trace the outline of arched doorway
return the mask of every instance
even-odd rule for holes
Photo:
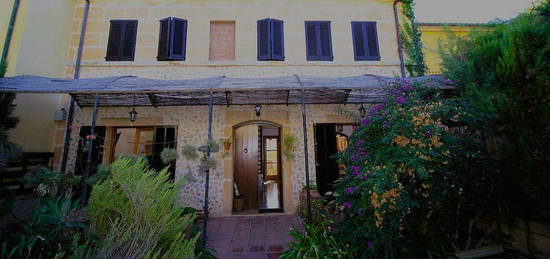
[[[283,210],[282,193],[281,137],[281,126],[275,123],[264,121],[250,121],[233,126],[233,133],[234,153],[233,151],[234,164],[233,193],[236,200],[240,200],[241,205],[234,204],[233,208],[233,212],[247,214],[271,212],[279,212]]]

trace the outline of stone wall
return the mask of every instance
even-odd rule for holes
[[[136,108],[139,118],[132,124],[128,119],[129,108],[99,108],[97,125],[110,127],[121,126],[143,126],[166,125],[177,127],[177,148],[180,155],[176,163],[176,177],[180,177],[191,172],[191,176],[195,181],[188,183],[181,192],[182,198],[191,206],[199,209],[203,207],[204,187],[204,174],[198,172],[199,163],[195,161],[187,161],[181,154],[181,147],[186,144],[197,146],[203,145],[207,141],[208,113],[207,107],[158,107]],[[232,137],[233,126],[243,122],[258,120],[274,122],[282,126],[282,135],[293,134],[298,140],[295,147],[295,159],[290,160],[283,157],[283,197],[285,213],[294,213],[296,207],[301,186],[305,184],[305,173],[301,105],[285,105],[263,106],[261,117],[256,117],[253,106],[240,106],[236,105],[231,107],[215,106],[213,110],[213,139],[218,140],[223,138]],[[231,215],[233,172],[233,158],[231,152],[225,154],[221,152],[212,154],[218,162],[216,168],[212,170],[210,180],[210,206],[213,215]],[[307,105],[307,122],[310,178],[311,183],[315,184],[315,171],[314,138],[313,127],[314,123],[351,123],[352,119],[343,115],[340,109],[357,109],[357,105],[348,105],[344,108],[343,105]],[[91,108],[76,109],[75,116],[75,123],[78,127],[91,124]],[[69,170],[73,170],[76,154],[79,128],[76,128],[73,133],[69,158]],[[104,162],[108,162],[109,152],[107,147]],[[107,135],[106,144],[112,139]]]

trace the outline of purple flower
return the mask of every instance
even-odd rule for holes
[[[369,117],[365,117],[362,121],[362,124],[366,125],[370,123],[370,121]]]
[[[426,136],[431,137],[433,134],[432,130],[427,130],[425,133]]]
[[[346,193],[348,194],[352,194],[354,192],[355,188],[353,187],[347,187],[345,190]]]
[[[368,247],[372,247],[373,246],[373,242],[369,241],[367,244]]]
[[[361,178],[364,180],[368,179],[370,175],[368,172],[367,174],[362,176]]]
[[[351,209],[352,208],[352,204],[348,202],[344,202],[343,205],[345,208]]]
[[[359,166],[352,166],[352,174],[355,175],[359,175],[361,170],[361,167]]]
[[[388,122],[384,122],[383,125],[384,128],[388,128],[390,125],[390,123]]]
[[[445,84],[450,85],[454,85],[457,83],[453,81],[454,80],[446,79],[444,82]]]
[[[385,107],[385,104],[377,104],[379,105],[375,105],[370,108],[370,112],[372,113],[376,113],[377,112]]]
[[[406,83],[402,86],[402,90],[405,92],[411,91],[414,90],[414,89],[411,83],[409,82],[407,83]]]
[[[396,101],[399,105],[403,105],[406,104],[407,100],[406,98],[402,96],[398,96],[396,99]]]

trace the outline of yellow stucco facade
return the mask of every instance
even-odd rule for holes
[[[448,38],[449,34],[447,33],[451,33],[459,37],[466,36],[473,29],[479,27],[474,25],[464,24],[419,24],[420,29],[422,33],[421,39],[424,46],[424,50],[423,51],[426,63],[428,67],[428,74],[441,74],[441,64],[442,60],[439,53],[439,49],[440,43],[444,43]]]
[[[63,77],[65,69],[69,35],[75,0],[21,0],[14,27],[10,46],[7,58],[8,67],[6,76],[25,75],[36,75],[54,77]],[[64,107],[62,95],[50,94],[39,95],[33,94],[18,94],[15,102],[16,106],[15,115],[21,119],[17,127],[9,131],[9,140],[21,146],[24,152],[50,152],[55,149],[55,141],[62,137],[63,131],[57,133],[57,126],[53,117],[55,111]],[[4,48],[4,40],[15,0],[0,1],[0,50]]]

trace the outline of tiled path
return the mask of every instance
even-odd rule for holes
[[[258,215],[256,216],[238,216],[211,218],[208,224],[208,238],[207,247],[214,249],[217,258],[241,258],[252,259],[261,258],[265,259],[278,258],[281,253],[285,250],[293,239],[288,233],[291,227],[294,226],[301,229],[301,226],[297,217],[290,215]]]

